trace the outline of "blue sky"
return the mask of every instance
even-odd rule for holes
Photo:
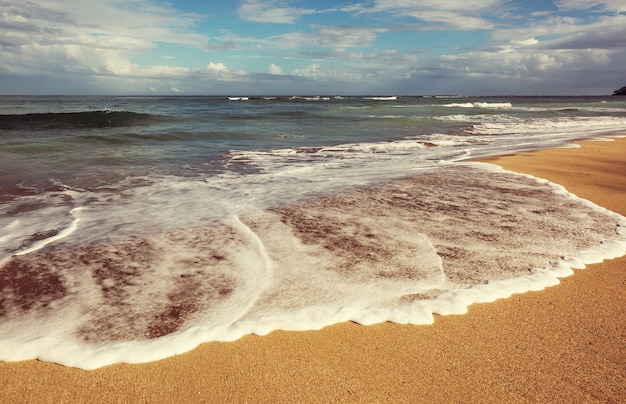
[[[274,95],[317,94],[338,95],[367,94],[413,95],[436,94],[491,95],[556,95],[609,94],[626,84],[626,0],[524,0],[340,0],[234,0],[230,1],[166,0],[0,0],[0,94],[131,94]]]

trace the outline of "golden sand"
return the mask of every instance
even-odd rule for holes
[[[118,364],[92,371],[84,371],[36,361],[0,363],[0,402],[385,402],[624,402],[626,395],[626,261],[624,257],[576,271],[574,276],[563,279],[561,285],[538,292],[532,292],[487,304],[474,304],[466,315],[438,317],[431,326],[411,326],[386,323],[367,327],[346,323],[308,332],[274,332],[267,336],[248,336],[231,343],[207,343],[190,352],[160,361],[139,365]],[[612,142],[592,141],[581,142],[582,148],[541,150],[489,160],[505,168],[538,176],[562,184],[573,193],[626,216],[626,139],[618,139]]]

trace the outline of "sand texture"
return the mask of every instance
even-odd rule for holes
[[[308,332],[274,332],[264,337],[248,336],[232,343],[207,343],[190,352],[156,362],[139,365],[119,364],[91,371],[84,371],[36,361],[0,363],[0,402],[366,402],[624,402],[626,395],[626,257],[581,269],[557,286],[538,292],[531,292],[491,303],[472,305],[467,315],[438,317],[431,326],[411,326],[386,323],[367,327],[346,323]],[[581,142],[582,148],[549,149],[490,160],[508,169],[531,174],[562,184],[571,192],[626,216],[626,139]]]

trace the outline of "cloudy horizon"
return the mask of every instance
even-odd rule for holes
[[[0,94],[249,95],[284,95],[299,94],[362,95],[367,94],[410,95],[458,94],[463,95],[608,95],[626,84],[626,3],[622,0],[572,0],[534,1],[480,0],[374,0],[333,2],[325,0],[245,0],[207,4],[190,0],[115,0],[99,2],[71,0],[36,0],[32,1],[0,0]]]

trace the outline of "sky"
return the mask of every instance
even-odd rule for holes
[[[0,0],[0,94],[242,95],[604,95],[626,85],[626,0],[336,0],[28,0]]]

